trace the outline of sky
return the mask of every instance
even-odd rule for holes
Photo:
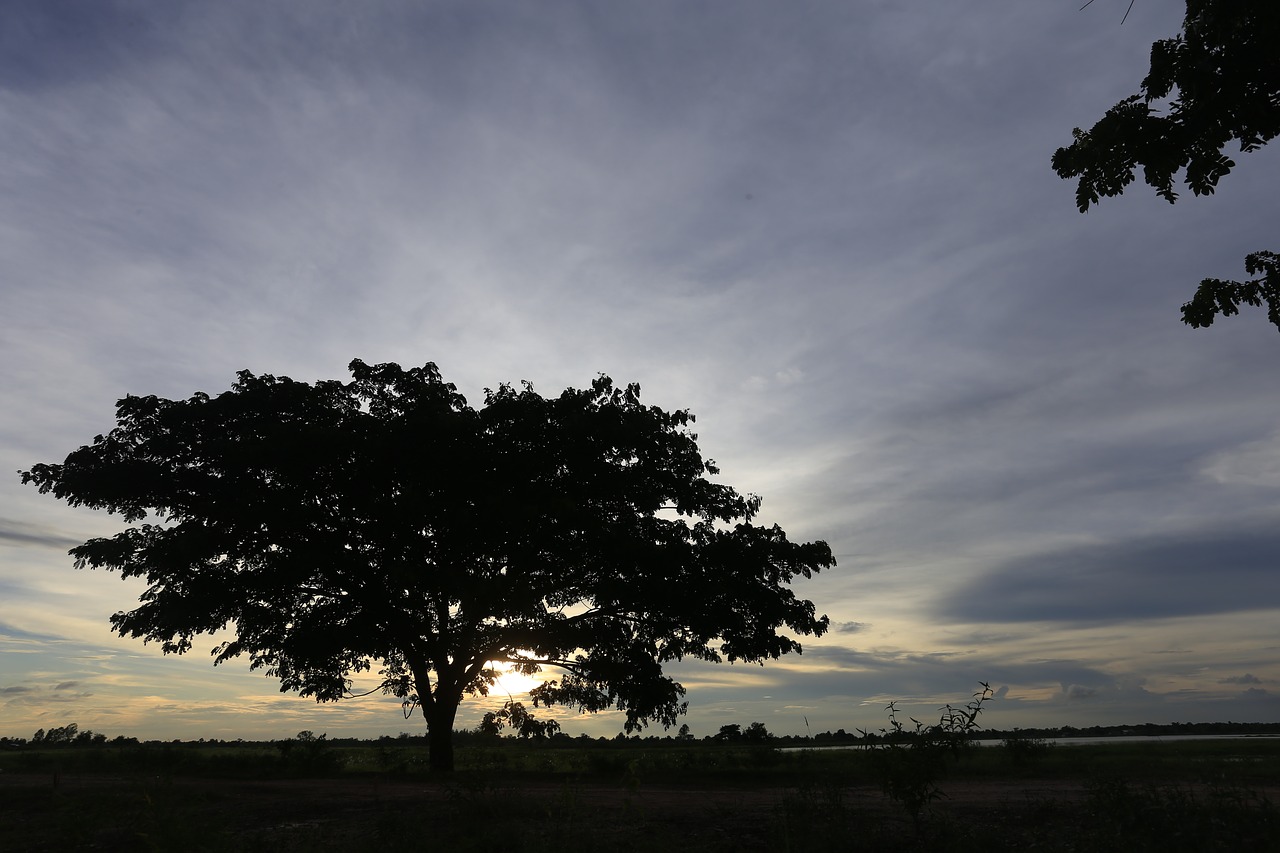
[[[178,398],[227,390],[241,369],[304,380],[344,379],[349,360],[436,365],[477,406],[485,388],[526,379],[547,396],[605,374],[641,385],[646,403],[694,412],[700,447],[734,488],[764,498],[760,522],[830,544],[839,565],[795,587],[832,620],[831,632],[767,666],[678,665],[695,736],[758,720],[779,735],[882,726],[889,700],[924,720],[988,682],[998,693],[980,721],[993,728],[1187,721],[1280,721],[1280,410],[1280,337],[1259,311],[1192,331],[1178,312],[1203,277],[1242,278],[1244,254],[1275,246],[1280,145],[1242,156],[1215,195],[1166,203],[1140,183],[1082,215],[1049,164],[1052,153],[1140,84],[1153,41],[1178,31],[1183,4],[1124,0],[897,4],[893,2],[449,2],[9,0],[0,11],[0,330],[0,600],[0,736],[67,724],[135,738],[278,738],[304,730],[358,738],[423,729],[381,695],[324,705],[286,693],[242,662],[213,667],[204,647],[179,658],[111,633],[107,617],[135,605],[141,584],[73,567],[67,548],[124,527],[118,518],[67,506],[22,484],[16,472],[61,458],[114,425],[114,402],[129,394]],[[622,716],[561,714],[566,733],[613,736]],[[457,723],[473,726],[491,703],[470,702]]]

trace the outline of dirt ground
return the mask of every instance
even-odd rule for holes
[[[503,837],[527,831],[569,835],[583,831],[606,836],[613,850],[663,849],[662,838],[683,839],[692,849],[753,851],[787,848],[778,835],[799,836],[836,810],[878,830],[911,834],[911,824],[901,807],[870,787],[796,789],[699,784],[627,785],[620,781],[504,781],[499,777],[460,777],[443,781],[379,776],[321,779],[237,780],[197,778],[149,779],[83,775],[54,778],[48,773],[0,773],[0,846],[14,851],[172,849],[194,845],[193,849],[370,849],[396,835],[426,835],[443,841],[435,849],[475,849],[458,824],[473,824],[478,832]],[[1060,808],[1083,800],[1088,793],[1081,784],[1049,780],[1012,782],[958,780],[946,784],[933,812],[962,820],[1000,825],[1033,804],[1051,802]],[[200,827],[217,827],[218,844]]]

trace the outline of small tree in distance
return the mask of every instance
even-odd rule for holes
[[[410,369],[353,360],[351,381],[304,382],[243,371],[229,392],[180,400],[129,396],[117,403],[117,427],[55,464],[35,464],[21,479],[70,503],[117,513],[129,524],[159,518],[71,549],[77,568],[103,568],[148,582],[139,608],[110,617],[118,634],[160,642],[165,653],[188,652],[196,635],[233,629],[234,638],[214,648],[215,664],[243,655],[289,690],[324,702],[351,696],[352,675],[377,668],[384,690],[425,713],[433,769],[453,769],[453,723],[464,696],[488,693],[502,664],[529,675],[550,667],[560,675],[532,692],[534,705],[568,704],[582,711],[622,710],[628,733],[654,721],[670,727],[685,708],[683,687],[663,672],[664,664],[684,658],[758,662],[802,649],[794,635],[822,635],[829,622],[789,589],[789,582],[835,564],[826,542],[792,543],[781,528],[753,525],[761,500],[707,479],[719,471],[698,451],[690,413],[642,405],[638,385],[619,388],[606,376],[552,399],[501,384],[474,410],[433,364]]]

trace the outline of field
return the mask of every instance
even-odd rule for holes
[[[428,774],[423,746],[391,740],[345,746],[319,741],[272,744],[161,744],[11,751],[0,755],[0,851],[284,851],[413,849],[559,851],[586,847],[614,851],[855,851],[969,850],[1134,851],[1280,851],[1280,739],[1245,739],[1054,747],[1035,742],[970,749],[943,764],[925,764],[910,749],[791,751],[701,743],[549,745],[504,742],[490,747],[461,746],[455,774]]]

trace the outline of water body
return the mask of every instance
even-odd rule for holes
[[[1238,740],[1269,740],[1280,739],[1280,734],[1200,735],[1147,736],[1143,735],[1125,736],[1077,737],[1045,738],[1038,739],[1047,744],[1067,746],[1121,743],[1169,743],[1195,741]],[[779,752],[790,752],[806,750],[855,750],[873,748],[879,745],[853,745],[810,746],[781,748]],[[972,742],[979,746],[1001,746],[1004,740],[1005,739],[979,739]]]
[[[1043,738],[1043,742],[1053,745],[1080,745],[1118,743],[1164,743],[1194,741],[1280,739],[1280,734],[1202,735],[1183,735],[1153,736],[1142,735],[1123,736]],[[981,746],[1000,746],[1005,739],[981,739],[974,742]]]

